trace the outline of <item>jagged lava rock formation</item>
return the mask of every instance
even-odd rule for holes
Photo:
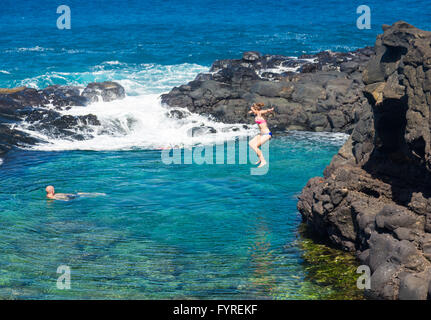
[[[186,108],[193,112],[209,115],[225,123],[251,123],[253,119],[247,112],[253,102],[263,102],[268,106],[275,107],[276,112],[271,121],[272,131],[297,130],[339,132],[351,133],[355,124],[369,104],[363,93],[363,85],[361,73],[373,52],[373,48],[367,47],[353,52],[337,53],[326,51],[313,55],[304,55],[298,58],[275,55],[262,55],[257,52],[244,52],[242,59],[215,61],[208,73],[202,73],[186,85],[173,88],[168,94],[162,95],[162,102],[171,107]]]
[[[10,89],[0,89],[0,158],[8,151],[14,147],[22,147],[36,144],[40,141],[36,138],[18,129],[15,124],[25,122],[29,130],[45,133],[49,136],[60,138],[64,138],[77,139],[81,140],[85,138],[77,129],[82,128],[82,132],[86,132],[90,133],[91,129],[88,125],[96,126],[101,124],[95,115],[91,114],[79,116],[65,115],[59,111],[70,109],[73,106],[85,106],[100,99],[104,101],[111,101],[117,99],[121,99],[125,97],[125,91],[122,86],[114,82],[107,81],[99,83],[90,83],[85,87],[52,85],[42,90],[38,90],[33,88],[21,87]]]
[[[348,140],[325,170],[323,178],[313,178],[307,184],[299,198],[298,208],[305,222],[317,233],[328,238],[336,245],[346,250],[356,252],[360,260],[371,268],[371,288],[368,292],[373,298],[394,299],[426,299],[431,297],[431,176],[431,133],[430,125],[431,87],[431,32],[420,30],[404,22],[398,22],[391,26],[383,25],[383,33],[377,37],[374,54],[363,73],[364,92],[370,103],[370,108],[365,112]]]

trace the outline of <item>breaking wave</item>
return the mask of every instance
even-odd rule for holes
[[[30,124],[24,122],[20,125],[20,129],[43,141],[30,149],[49,151],[72,150],[119,150],[142,149],[155,149],[177,147],[186,147],[195,145],[221,142],[256,133],[257,129],[241,124],[226,124],[218,122],[208,117],[192,113],[184,109],[169,108],[161,104],[160,95],[175,86],[190,81],[200,72],[206,72],[209,68],[193,64],[167,65],[144,64],[132,66],[116,61],[107,61],[87,72],[79,73],[49,73],[33,78],[23,80],[21,85],[38,88],[57,83],[59,79],[68,84],[79,85],[84,85],[89,82],[110,80],[119,82],[126,90],[126,99],[107,102],[97,102],[85,107],[74,106],[69,110],[61,111],[62,114],[75,116],[91,114],[95,114],[102,125],[86,125],[85,129],[79,128],[74,129],[78,133],[87,138],[83,140],[64,139],[31,130]]]

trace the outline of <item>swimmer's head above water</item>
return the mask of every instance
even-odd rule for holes
[[[55,190],[53,186],[50,185],[45,188],[46,194],[46,196],[48,199],[61,200],[67,201],[77,197],[78,196],[74,194],[56,193],[55,194]]]
[[[55,192],[55,190],[53,186],[50,185],[46,187],[45,190],[47,194],[46,196],[51,199],[54,198]]]

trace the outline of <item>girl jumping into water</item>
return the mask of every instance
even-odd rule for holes
[[[258,125],[260,130],[260,134],[255,137],[249,142],[249,146],[255,151],[259,159],[256,164],[260,163],[259,168],[265,166],[267,163],[259,147],[272,138],[272,134],[267,125],[266,121],[262,116],[266,114],[274,111],[274,108],[263,110],[262,111],[263,103],[254,103],[251,107],[249,113],[253,113],[255,116],[255,121]]]

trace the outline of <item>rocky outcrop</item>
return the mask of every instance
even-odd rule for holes
[[[67,110],[74,106],[84,106],[97,101],[110,101],[125,98],[125,92],[122,86],[114,82],[103,82],[101,83],[91,83],[86,87],[53,85],[41,90],[23,87],[8,89],[0,89],[0,158],[8,151],[14,147],[23,147],[36,144],[39,140],[18,129],[15,124],[24,122],[27,129],[43,133],[57,138],[76,139],[83,140],[85,136],[81,132],[91,133],[91,126],[101,125],[96,116],[91,114],[79,116],[65,115],[60,111]]]
[[[125,96],[125,91],[123,87],[114,82],[108,82],[97,83],[89,83],[82,93],[82,97],[86,98],[92,102],[98,102],[100,97],[103,101],[107,102],[126,97]]]
[[[350,133],[368,105],[368,101],[363,94],[364,86],[361,73],[374,50],[370,47],[347,53],[321,52],[315,55],[304,55],[298,58],[275,55],[262,55],[257,52],[245,52],[240,60],[219,60],[214,62],[209,72],[199,74],[195,80],[173,89],[167,94],[162,95],[162,102],[172,107],[186,108],[193,112],[209,115],[225,123],[252,122],[252,118],[247,112],[253,102],[263,102],[268,106],[275,106],[276,112],[271,121],[271,129],[275,131],[294,130],[345,132]]]
[[[37,143],[36,139],[31,137],[27,134],[17,130],[12,129],[8,126],[0,123],[0,138],[1,136],[0,145],[0,159],[11,149],[16,146],[22,146],[31,145]]]
[[[391,26],[383,25],[384,34],[377,36],[374,55],[363,72],[364,92],[370,103],[348,140],[325,170],[323,178],[313,178],[307,184],[299,198],[298,208],[305,222],[317,233],[328,238],[337,246],[356,253],[363,264],[371,268],[371,289],[367,292],[373,297],[387,299],[426,299],[431,297],[431,144],[430,112],[431,100],[431,32],[420,30],[404,22],[398,22]]]

